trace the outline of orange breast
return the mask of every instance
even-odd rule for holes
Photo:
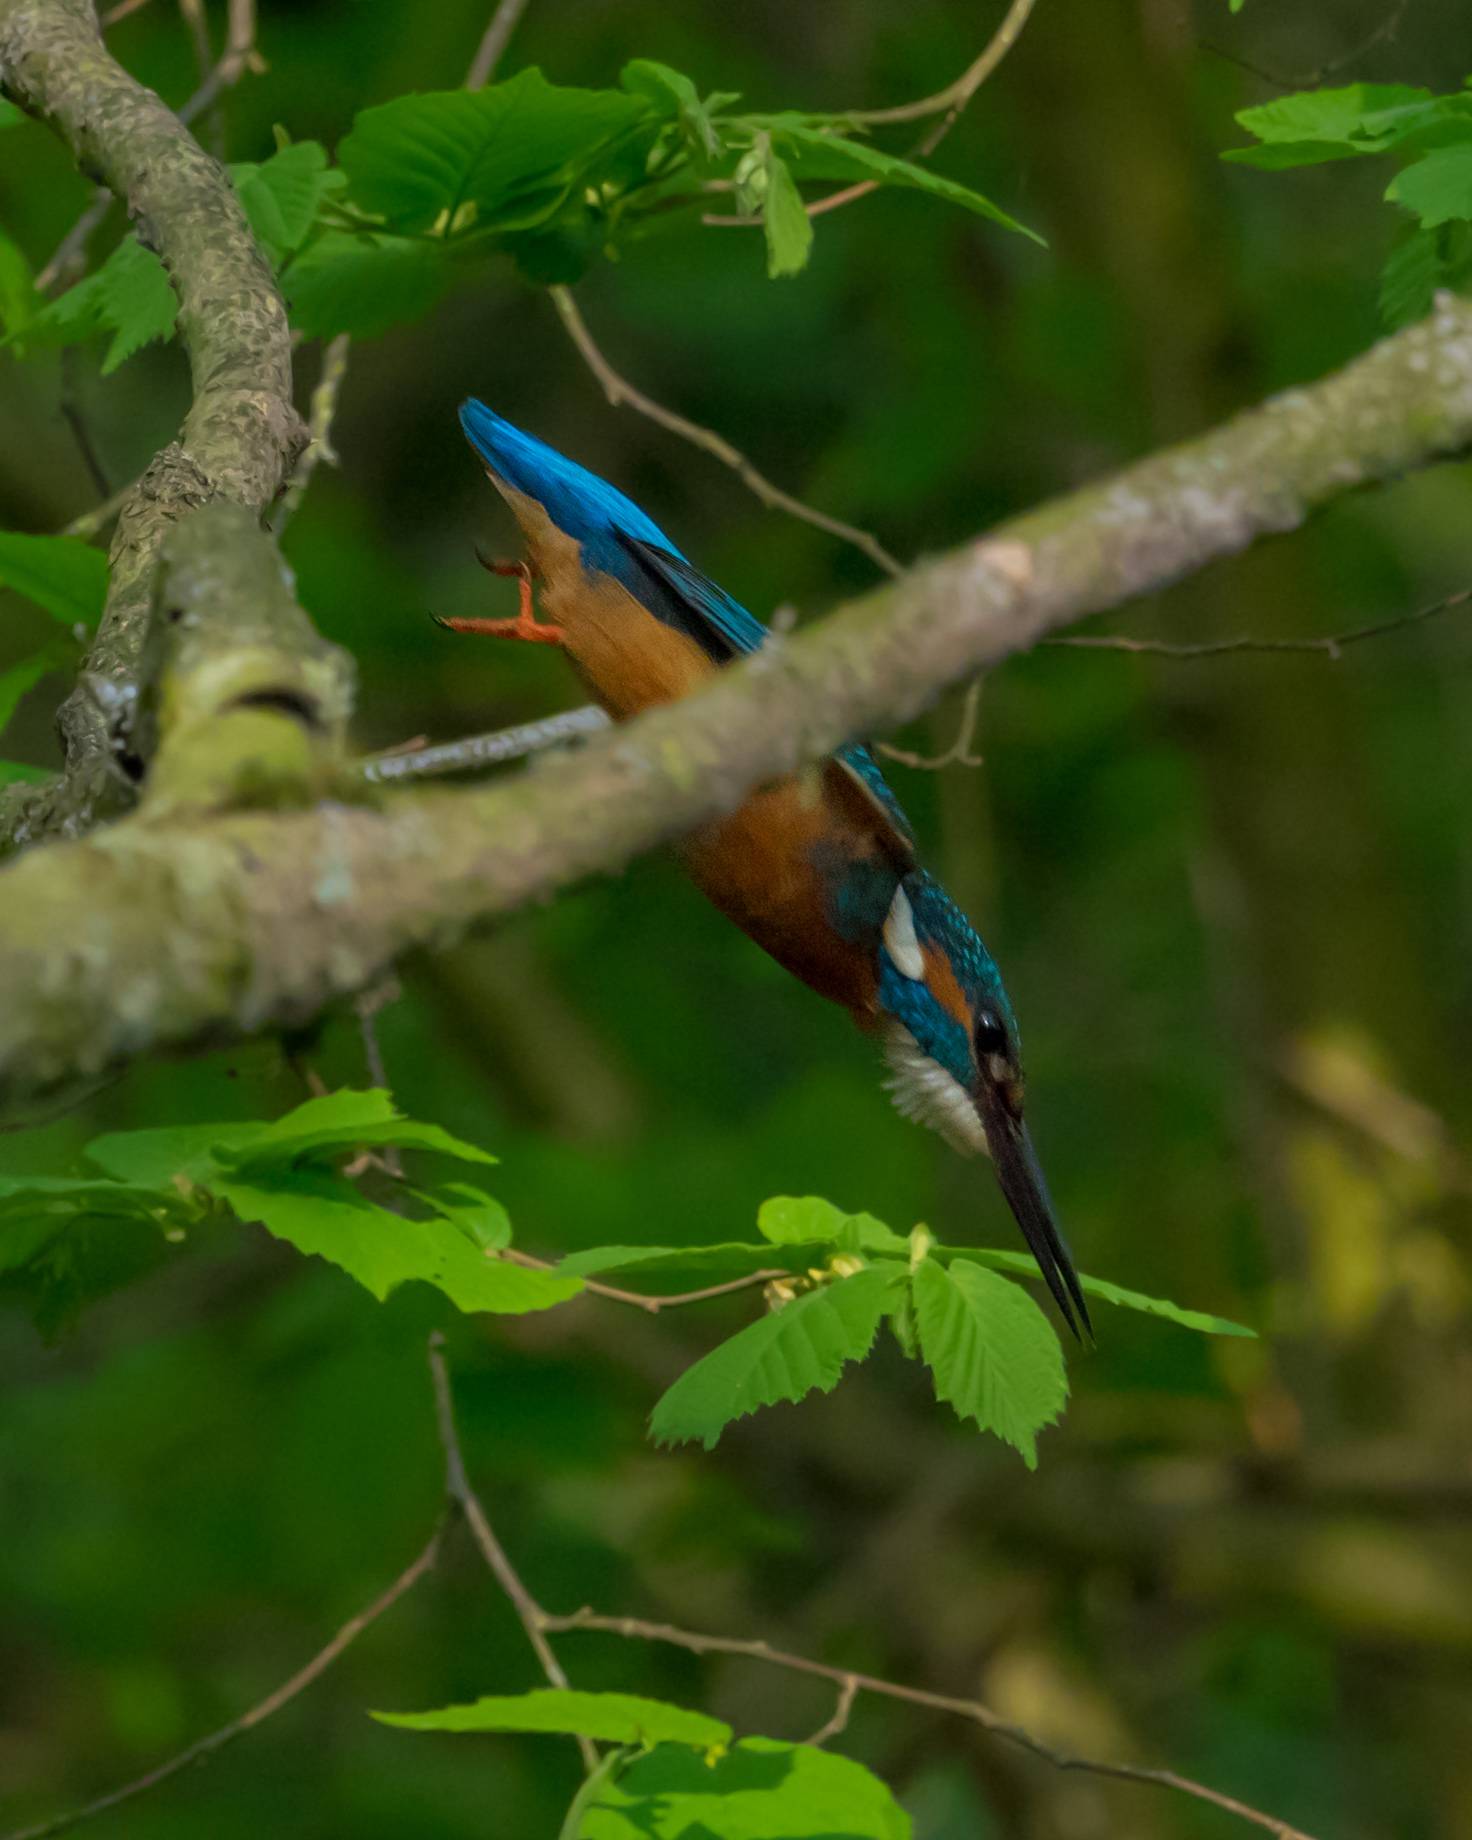
[[[715,905],[783,966],[821,994],[853,1011],[862,1023],[874,1017],[878,984],[872,955],[840,936],[829,918],[826,885],[812,858],[819,849],[828,863],[875,855],[874,837],[830,795],[821,768],[759,789],[734,812],[705,824],[675,845],[692,879]],[[592,695],[617,720],[692,692],[719,668],[693,639],[661,622],[609,577],[589,578],[576,543],[552,525],[541,507],[497,483],[521,524],[539,580],[538,604],[543,617],[563,628],[564,648]]]

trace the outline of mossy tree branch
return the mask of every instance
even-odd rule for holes
[[[754,785],[919,712],[948,683],[1027,647],[1053,628],[1154,590],[1269,533],[1287,531],[1342,492],[1460,451],[1472,441],[1472,304],[1445,298],[1430,319],[1388,340],[1323,382],[1278,397],[1218,429],[1028,514],[868,595],[805,633],[776,642],[702,691],[494,787],[380,795],[378,806],[332,803],[281,813],[234,811],[204,819],[145,809],[93,838],[38,849],[0,872],[0,1105],[17,1105],[156,1049],[198,1047],[305,1020],[376,978],[404,950],[439,943],[629,857],[735,803]]]
[[[139,683],[158,558],[165,535],[188,511],[222,497],[259,514],[276,497],[306,441],[306,431],[291,402],[290,346],[285,309],[268,264],[256,246],[227,175],[162,100],[123,70],[105,48],[90,0],[0,0],[0,86],[25,109],[51,122],[70,146],[82,171],[106,184],[124,201],[140,239],[161,257],[179,298],[179,328],[190,359],[194,398],[178,439],[160,452],[126,498],[111,548],[111,588],[82,683],[60,712],[68,771],[50,787],[8,794],[5,827],[17,842],[57,830],[74,834],[132,802],[133,786],[117,764],[118,724],[126,724]]]

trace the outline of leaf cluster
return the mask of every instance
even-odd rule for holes
[[[1395,328],[1427,314],[1439,288],[1461,289],[1472,283],[1472,81],[1458,91],[1440,95],[1420,87],[1363,83],[1293,93],[1239,113],[1236,119],[1259,144],[1227,151],[1226,160],[1269,170],[1375,157],[1393,157],[1399,168],[1383,195],[1416,220],[1398,241],[1381,271],[1380,306],[1386,325]]]

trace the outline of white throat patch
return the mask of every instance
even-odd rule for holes
[[[920,1048],[912,1033],[901,1023],[892,1020],[886,1027],[883,1046],[892,1071],[885,1082],[901,1115],[937,1130],[961,1154],[988,1154],[986,1134],[971,1098],[949,1072]]]
[[[916,935],[912,907],[901,883],[896,888],[882,931],[883,944],[896,969],[906,978],[916,982],[923,982],[925,977],[925,961]]]

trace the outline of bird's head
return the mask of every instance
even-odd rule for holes
[[[883,925],[879,954],[878,1005],[891,1074],[887,1083],[901,1114],[934,1127],[962,1154],[986,1153],[991,1157],[998,1182],[1068,1326],[1076,1334],[1090,1331],[1088,1312],[1068,1250],[1062,1238],[1023,1116],[1024,1082],[1016,1020],[995,962],[964,914],[928,874],[915,870],[900,880]]]

